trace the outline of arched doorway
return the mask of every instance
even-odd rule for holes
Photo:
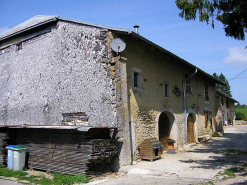
[[[174,120],[175,119],[172,113],[168,112],[164,111],[166,112],[162,112],[159,117],[158,125],[159,141],[161,141],[165,150],[168,147],[167,140],[171,138],[177,140],[173,137],[175,137],[175,133],[172,134],[172,129]],[[173,130],[174,133],[176,131],[174,130]],[[174,136],[172,137],[173,134]]]
[[[191,113],[188,115],[187,122],[187,141],[188,145],[190,143],[195,143],[195,139],[194,134],[195,136],[194,129],[194,118],[192,114]]]

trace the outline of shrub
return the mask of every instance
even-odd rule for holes
[[[245,116],[244,121],[247,121],[247,117],[246,118]]]
[[[244,113],[240,112],[237,112],[236,115],[236,120],[244,120],[245,116]]]
[[[220,137],[220,135],[216,132],[215,131],[212,135],[212,137]]]

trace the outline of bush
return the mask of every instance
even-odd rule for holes
[[[244,121],[247,121],[247,117],[246,118],[245,116]]]
[[[236,115],[236,120],[244,120],[245,118],[245,117],[244,113],[240,112],[237,112]]]
[[[212,134],[212,137],[220,137],[219,133],[215,132]]]

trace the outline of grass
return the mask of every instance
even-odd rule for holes
[[[215,185],[215,183],[211,181],[207,181],[209,182],[201,183],[201,185]]]
[[[212,135],[212,137],[222,137],[216,132],[215,131]]]
[[[20,177],[28,175],[28,173],[21,171],[15,171],[9,170],[5,168],[2,166],[0,166],[0,176],[9,177],[11,177],[20,178]]]
[[[245,151],[238,150],[232,149],[228,150],[229,155],[230,154],[241,155],[247,155],[247,152]]]
[[[244,113],[245,117],[247,117],[247,109],[236,109],[236,113],[239,112]]]
[[[229,149],[231,150],[228,150],[226,154],[225,153],[224,157],[237,158],[237,155],[247,155],[247,151],[243,151],[234,149]]]
[[[223,172],[218,173],[217,177],[218,176],[224,176],[222,180],[226,180],[227,179],[236,177],[236,175],[234,174],[239,173],[245,173],[247,170],[247,163],[243,163],[240,167],[236,167],[223,170],[225,171]]]
[[[89,181],[90,180],[83,175],[79,174],[74,176],[72,175],[64,175],[56,173],[52,174],[53,178],[52,180],[50,179],[48,179],[43,176],[29,176],[27,172],[19,171],[13,171],[6,168],[2,166],[0,166],[0,176],[9,177],[14,177],[20,180],[25,180],[30,182],[31,183],[45,185],[69,185],[83,183],[88,183]]]

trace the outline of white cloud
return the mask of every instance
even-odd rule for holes
[[[244,48],[244,46],[242,47],[234,47],[228,48],[228,56],[224,58],[224,61],[240,67],[244,67],[247,66],[247,49]]]
[[[10,29],[7,27],[0,27],[0,34],[4,33],[6,31]]]

